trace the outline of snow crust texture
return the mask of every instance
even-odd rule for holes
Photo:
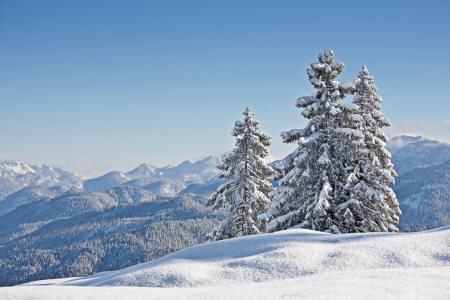
[[[49,285],[49,281],[44,281],[33,286],[23,286],[8,288],[0,288],[0,297],[4,300],[30,299],[39,300],[58,300],[62,299],[73,300],[89,300],[164,299],[200,300],[205,299],[253,299],[257,300],[272,299],[372,299],[448,299],[450,292],[450,268],[445,266],[440,268],[400,269],[383,269],[364,271],[344,271],[318,274],[292,279],[253,283],[242,283],[231,286],[209,286],[185,288],[119,287],[89,287]]]
[[[211,286],[293,279],[311,275],[336,276],[336,272],[366,272],[370,270],[377,272],[381,269],[404,269],[433,268],[438,272],[442,269],[447,275],[450,264],[450,226],[426,232],[397,234],[387,233],[376,233],[337,235],[323,233],[302,229],[292,229],[276,233],[238,238],[195,246],[171,254],[151,262],[141,264],[118,271],[100,273],[83,278],[69,279],[57,284],[80,286],[130,286],[153,287],[188,287]]]

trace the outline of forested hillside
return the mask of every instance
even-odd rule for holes
[[[12,285],[40,279],[65,277],[84,276],[101,271],[116,270],[142,262],[153,260],[170,253],[205,241],[205,235],[224,217],[223,212],[212,212],[205,208],[202,197],[191,194],[173,198],[154,197],[145,201],[138,201],[127,203],[104,193],[101,197],[83,192],[69,194],[70,201],[77,199],[81,202],[90,202],[89,210],[69,215],[66,210],[61,210],[62,206],[54,209],[60,213],[54,213],[50,219],[28,223],[28,215],[38,207],[52,201],[44,200],[28,204],[0,219],[0,224],[2,240],[0,250],[0,285]],[[99,209],[98,204],[109,197],[107,208]],[[42,210],[41,215],[50,216]]]
[[[398,226],[399,230],[406,232],[427,230],[450,225],[450,145],[421,137],[400,136],[392,139],[388,144],[388,148],[392,153],[392,161],[399,176],[393,189],[397,196],[402,214]]]

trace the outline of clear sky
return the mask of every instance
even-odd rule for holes
[[[450,85],[450,0],[408,1],[290,1],[286,0],[192,1],[30,1],[0,1],[0,159],[13,158],[32,164],[57,164],[89,178],[113,170],[127,171],[144,162],[160,167],[223,152],[234,148],[234,139],[230,134],[236,120],[242,119],[245,107],[249,106],[264,131],[273,137],[270,152],[275,158],[281,158],[293,151],[295,145],[282,144],[279,132],[305,126],[306,121],[294,105],[296,99],[314,91],[307,79],[306,69],[326,49],[333,49],[336,59],[347,66],[337,81],[352,81],[365,63],[383,99],[382,111],[394,125],[387,132],[391,137],[398,134],[420,134],[446,141],[450,140],[450,108],[448,92]]]

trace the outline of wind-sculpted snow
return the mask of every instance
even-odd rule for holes
[[[191,247],[166,256],[157,260],[114,272],[99,273],[88,277],[68,280],[62,284],[67,285],[92,286],[136,286],[159,287],[187,287],[221,285],[290,279],[318,274],[345,271],[361,271],[387,269],[439,268],[450,267],[450,226],[441,229],[426,232],[401,234],[379,233],[335,235],[300,229],[293,229],[270,234],[243,237]]]
[[[290,279],[251,283],[244,282],[231,285],[191,287],[158,288],[153,287],[107,286],[103,287],[91,286],[77,286],[57,285],[61,280],[47,280],[14,287],[0,289],[0,298],[10,300],[28,299],[41,300],[94,300],[102,299],[115,300],[160,299],[198,300],[227,299],[257,300],[290,299],[325,299],[342,300],[379,299],[448,299],[450,292],[450,267],[437,267],[435,268],[403,269],[387,269],[331,272],[318,274]]]

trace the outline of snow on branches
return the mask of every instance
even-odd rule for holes
[[[345,177],[343,194],[341,199],[345,199],[337,205],[335,214],[341,225],[341,232],[397,232],[398,217],[401,213],[396,197],[389,185],[393,185],[397,176],[390,161],[391,155],[386,149],[387,137],[380,128],[390,126],[390,122],[380,111],[381,97],[376,95],[377,89],[371,76],[364,65],[354,81],[356,90],[352,103],[345,104],[340,106],[342,110],[341,123],[353,132],[358,134],[342,136],[342,147],[346,156],[342,159],[349,171]]]
[[[376,88],[365,67],[359,73],[358,78],[352,82],[339,82],[334,79],[343,71],[344,63],[334,61],[334,51],[326,50],[318,56],[318,63],[312,63],[307,71],[310,83],[318,90],[311,95],[297,99],[296,107],[303,108],[302,115],[310,121],[304,129],[294,129],[288,132],[282,132],[281,136],[284,143],[298,143],[299,147],[283,160],[273,164],[274,173],[273,180],[279,180],[280,188],[269,193],[273,199],[267,206],[268,211],[259,216],[267,222],[267,231],[274,231],[286,229],[294,226],[316,230],[337,233],[377,231],[397,231],[396,225],[400,212],[395,195],[388,185],[393,185],[396,174],[390,161],[391,156],[386,149],[387,138],[380,128],[391,124],[380,111],[381,98],[375,94]],[[352,103],[338,104],[338,100],[356,93]]]
[[[207,200],[207,205],[214,209],[225,208],[228,210],[227,218],[211,232],[206,237],[211,241],[213,241],[247,235],[257,234],[265,231],[265,222],[257,217],[266,211],[265,205],[271,201],[268,194],[272,190],[272,186],[269,182],[269,178],[273,173],[272,168],[266,165],[263,159],[269,154],[267,148],[271,143],[270,141],[271,137],[259,130],[259,121],[253,119],[253,115],[247,107],[244,113],[244,122],[236,121],[231,134],[236,137],[236,148],[225,156],[221,164],[216,167],[222,171],[219,178],[226,179],[232,179],[219,187]]]

